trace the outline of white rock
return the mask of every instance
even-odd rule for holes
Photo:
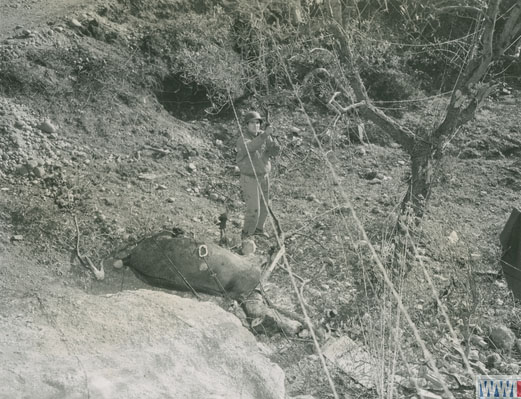
[[[75,27],[82,27],[82,25],[76,18],[72,18],[70,21],[71,25]]]
[[[468,359],[471,361],[478,361],[480,360],[479,353],[477,350],[471,350],[469,353]]]
[[[457,233],[454,231],[452,231],[447,238],[450,244],[454,245],[455,244],[459,241],[459,237]]]
[[[475,345],[480,347],[481,348],[486,348],[488,345],[486,341],[481,337],[477,335],[473,334],[470,338],[470,342]]]
[[[0,318],[1,331],[0,352],[11,368],[0,366],[0,378],[3,398],[54,398],[58,397],[79,398],[85,397],[118,399],[139,398],[229,398],[276,399],[285,398],[284,372],[259,351],[255,337],[241,325],[239,319],[213,303],[181,298],[170,293],[138,289],[101,297],[70,292],[65,301],[45,292],[45,303],[53,312],[61,328],[70,334],[66,350],[60,347],[59,336],[52,327],[34,317],[34,323],[20,323],[14,315]],[[18,378],[12,378],[12,370],[16,370]]]
[[[124,265],[123,266],[123,261],[120,259],[118,259],[113,262],[113,267],[117,269],[121,269]]]

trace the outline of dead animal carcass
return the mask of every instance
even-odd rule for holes
[[[248,294],[259,284],[261,273],[260,266],[255,263],[255,258],[248,258],[237,255],[226,249],[211,243],[199,241],[185,236],[175,237],[169,232],[164,232],[143,240],[133,248],[123,262],[141,279],[151,285],[166,288],[181,290],[190,290],[195,293],[200,292],[226,295],[235,298]]]
[[[509,287],[516,298],[521,299],[521,214],[518,210],[514,208],[503,230],[500,235],[500,240],[502,251],[501,263],[504,275]]]

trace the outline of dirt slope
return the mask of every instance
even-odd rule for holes
[[[68,15],[74,15],[80,12],[84,12],[97,2],[92,2],[88,5],[81,1],[75,0],[22,0],[16,1],[2,0],[0,3],[0,11],[2,15],[2,23],[0,26],[0,37],[3,38],[13,34],[17,29],[29,29],[38,28],[56,20],[58,18],[62,18]]]
[[[228,233],[234,246],[238,244],[242,210],[233,150],[238,128],[234,119],[201,119],[183,122],[169,114],[151,91],[131,84],[143,78],[139,55],[128,38],[141,32],[129,14],[120,24],[97,14],[95,2],[85,8],[80,1],[5,1],[1,3],[0,51],[11,62],[9,85],[5,85],[0,104],[0,205],[1,297],[6,312],[25,313],[19,298],[38,285],[64,295],[68,285],[92,295],[117,293],[147,287],[129,271],[111,267],[115,251],[154,231],[175,226],[213,240],[218,240],[217,216],[228,207],[230,218]],[[342,182],[336,187],[300,111],[279,109],[273,112],[273,123],[281,133],[284,150],[273,171],[273,207],[285,230],[294,234],[287,244],[289,258],[298,277],[312,317],[332,339],[346,334],[384,363],[380,348],[395,341],[383,333],[395,311],[385,289],[376,296],[367,294],[380,281],[366,246],[338,192],[344,189],[383,260],[392,251],[390,238],[398,208],[406,186],[409,160],[400,147],[370,136],[368,145],[355,144],[342,131],[330,141],[323,135],[330,159]],[[494,278],[500,252],[497,237],[513,206],[520,207],[521,102],[518,91],[492,99],[480,110],[477,119],[447,146],[445,158],[438,167],[434,191],[418,243],[419,253],[452,317],[460,341],[471,332],[487,342],[485,346],[471,345],[477,357],[476,373],[496,350],[489,338],[490,327],[503,323],[519,334],[521,323],[513,301],[501,279]],[[449,374],[465,375],[456,350],[420,266],[403,283],[402,290],[405,301],[427,344],[438,355],[440,368]],[[308,334],[295,338],[258,336],[273,349],[272,357],[286,372],[289,394],[314,394],[319,398],[332,397]],[[297,312],[298,305],[286,272],[278,269],[265,289],[270,298],[280,306]],[[405,377],[418,376],[423,365],[409,330],[400,340],[411,360],[412,372],[402,365],[398,372]],[[75,257],[77,231],[80,231],[80,252],[105,265],[106,279],[97,282]],[[368,391],[333,366],[334,379],[342,393],[377,398],[378,392]],[[515,375],[520,356],[519,349],[501,352],[501,361],[486,367],[499,373]],[[94,18],[114,42],[103,41],[73,25],[72,17],[86,28]],[[312,112],[313,119],[325,132],[330,115]],[[263,256],[274,242],[259,241],[259,252]],[[413,391],[400,385],[395,387],[403,397],[413,396]],[[432,382],[421,381],[425,388],[440,391]],[[467,388],[460,397],[471,397]]]

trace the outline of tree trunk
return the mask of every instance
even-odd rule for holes
[[[407,193],[403,200],[402,207],[404,211],[407,207],[411,206],[415,216],[419,219],[423,216],[425,210],[425,206],[430,196],[433,179],[433,164],[435,156],[435,149],[431,143],[419,139],[410,151],[411,161],[411,176],[409,181],[409,185]]]

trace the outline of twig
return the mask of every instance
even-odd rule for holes
[[[279,260],[281,259],[285,252],[285,247],[283,244],[279,249],[276,255],[272,261],[270,265],[263,273],[260,280],[263,283],[267,282],[271,274],[275,268]]]
[[[93,272],[94,275],[97,280],[103,280],[105,275],[104,270],[103,263],[100,264],[100,269],[96,268],[88,256],[82,256],[79,249],[80,241],[80,232],[76,216],[74,214],[74,220],[77,234],[76,239],[76,254],[82,265]]]
[[[302,236],[311,240],[316,243],[320,246],[326,251],[328,251],[328,249],[317,239],[309,235],[295,231],[295,232],[292,233],[291,236],[298,235]]]
[[[146,145],[142,147],[144,148],[142,149],[153,151],[158,153],[164,156],[165,155],[167,155],[171,153],[171,151],[169,150],[162,149]]]
[[[300,292],[302,298],[303,296],[303,292],[305,285],[309,283],[311,281],[317,276],[324,271],[324,270],[326,266],[325,264],[321,266],[321,267],[313,276],[303,281],[301,286],[300,288]]]

